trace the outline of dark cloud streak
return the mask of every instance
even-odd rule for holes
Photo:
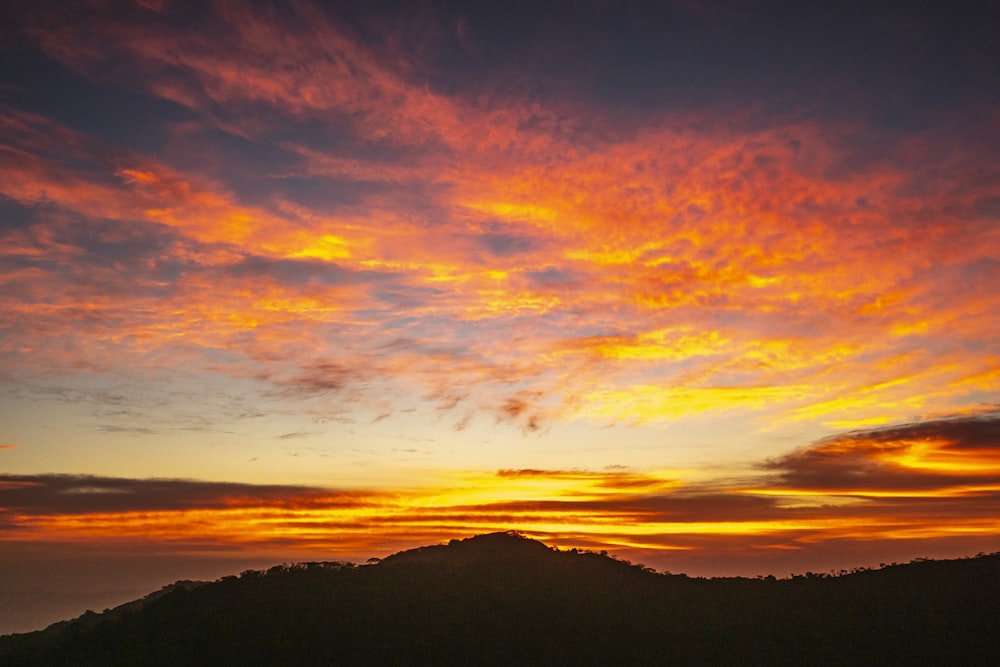
[[[0,475],[0,508],[26,515],[71,514],[114,512],[172,511],[191,509],[223,509],[238,506],[272,506],[292,508],[318,503],[325,507],[353,507],[364,497],[355,494],[301,486],[262,485],[171,479],[129,479],[82,475]]]
[[[922,491],[967,485],[1000,484],[1000,411],[994,409],[986,413],[936,419],[877,429],[854,431],[828,438],[765,463],[760,467],[777,473],[782,487],[846,491],[861,490]],[[900,464],[909,456],[915,457],[913,467]],[[953,463],[962,466],[956,471]]]

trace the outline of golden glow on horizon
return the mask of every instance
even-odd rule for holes
[[[956,502],[1000,493],[1000,483],[990,481],[953,483],[948,475],[996,476],[995,453],[950,448],[949,441],[886,442],[861,438],[828,441],[781,464],[791,471],[818,456],[836,472],[851,461],[876,460],[886,473],[903,467],[914,475],[910,485],[874,474],[884,487],[857,482],[848,487],[810,487],[785,484],[765,473],[758,473],[758,484],[733,482],[727,485],[689,481],[702,474],[700,470],[612,471],[509,469],[491,473],[472,471],[438,473],[436,482],[390,493],[359,490],[328,494],[309,489],[264,499],[250,495],[250,487],[231,497],[214,499],[210,506],[173,509],[14,513],[8,517],[18,530],[7,532],[8,539],[53,541],[110,540],[265,550],[285,548],[296,553],[325,552],[349,548],[352,553],[377,552],[380,544],[417,544],[431,536],[461,536],[514,528],[556,544],[615,545],[619,548],[693,552],[716,545],[733,545],[742,539],[773,539],[774,549],[826,540],[943,539],[958,535],[989,537],[1000,531],[1000,517],[980,514],[957,515],[945,506],[937,513],[926,501]],[[123,487],[84,479],[59,493],[118,495],[124,503],[141,482]],[[15,491],[32,485],[0,482],[0,487]]]
[[[630,510],[628,504],[609,502],[604,510],[590,508],[589,501],[601,496],[578,495],[566,487],[569,478],[557,476],[548,493],[540,492],[544,484],[525,485],[504,480],[494,492],[445,491],[431,489],[360,505],[323,507],[323,499],[313,499],[315,507],[270,505],[226,508],[14,516],[19,528],[8,539],[29,540],[130,540],[239,548],[284,546],[293,551],[330,551],[347,541],[370,551],[389,540],[403,542],[427,535],[468,535],[513,527],[530,534],[584,538],[592,544],[613,544],[656,550],[693,549],[684,539],[703,536],[722,543],[745,536],[784,535],[806,540],[924,538],[963,534],[993,535],[1000,531],[1000,517],[949,517],[947,521],[911,516],[864,516],[864,512],[830,517],[822,507],[813,507],[813,513],[792,518],[675,521]],[[753,495],[838,495],[824,491],[751,489],[741,492]],[[872,498],[894,498],[903,494],[871,492],[857,492]],[[519,504],[531,505],[543,503],[544,509],[517,509]],[[942,497],[931,493],[908,496]],[[995,492],[996,485],[982,489]]]

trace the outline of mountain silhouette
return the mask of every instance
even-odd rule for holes
[[[514,531],[509,531],[480,535],[463,540],[452,540],[448,545],[437,545],[422,547],[397,553],[382,560],[380,564],[391,566],[416,564],[429,565],[463,566],[488,564],[503,565],[531,560],[558,557],[559,552],[552,549],[538,541],[527,538]]]
[[[594,552],[557,550],[513,532],[484,535],[406,551],[362,565],[339,562],[303,563],[244,573],[209,583],[183,582],[103,614],[89,613],[38,632],[0,637],[0,665],[588,665],[793,664],[902,665],[991,664],[1000,653],[1000,554],[948,561],[920,561],[835,576],[809,574],[788,579],[748,578],[705,579],[660,573]]]

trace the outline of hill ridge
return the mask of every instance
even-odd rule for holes
[[[661,573],[598,553],[556,549],[511,530],[401,551],[365,566],[341,562],[302,563],[249,571],[208,583],[180,583],[105,614],[92,614],[32,634],[0,636],[0,663],[7,665],[66,665],[475,664],[734,664],[957,664],[984,664],[1000,652],[1000,554],[944,561],[925,560],[836,576],[815,575],[778,579],[705,579]]]

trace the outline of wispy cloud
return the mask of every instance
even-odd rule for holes
[[[177,366],[177,359],[240,376],[252,365],[256,377],[288,392],[347,392],[359,402],[418,391],[470,396],[463,407],[534,432],[556,419],[653,424],[692,414],[766,414],[771,423],[817,422],[835,428],[896,421],[910,415],[961,408],[1000,386],[989,344],[995,340],[996,291],[977,287],[997,282],[996,156],[976,124],[940,123],[900,136],[864,118],[834,119],[805,112],[802,99],[766,122],[752,113],[730,113],[708,104],[639,113],[612,96],[589,104],[567,90],[544,96],[510,81],[459,76],[453,89],[436,85],[434,44],[446,43],[479,59],[469,32],[431,14],[412,24],[367,25],[373,17],[336,16],[308,2],[286,8],[210,3],[187,16],[130,11],[20,12],[23,33],[54,60],[90,79],[194,115],[154,128],[171,152],[120,145],[62,121],[10,106],[3,108],[0,191],[26,222],[3,227],[3,309],[16,315],[1,344],[6,357],[39,371]]]

